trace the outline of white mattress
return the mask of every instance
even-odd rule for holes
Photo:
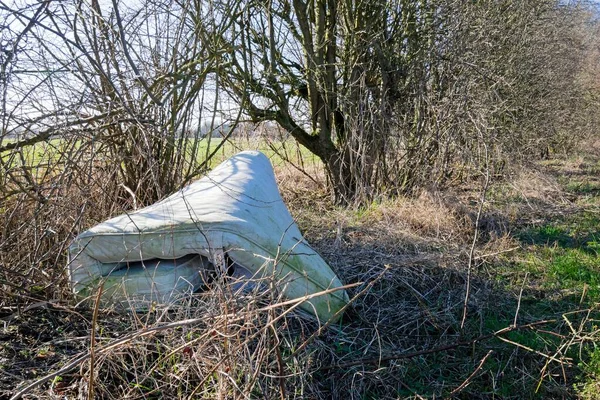
[[[242,152],[223,163],[206,176],[169,197],[151,206],[113,218],[80,234],[69,247],[69,271],[74,291],[83,295],[90,295],[100,282],[115,274],[115,264],[155,259],[173,260],[190,255],[203,255],[210,264],[222,267],[224,255],[256,277],[275,276],[279,288],[287,298],[293,299],[343,285],[320,255],[313,250],[303,237],[280,196],[269,159],[260,152]],[[137,285],[123,286],[121,290],[114,290],[112,297],[122,294],[152,293],[150,287],[157,284],[156,276],[163,276],[160,293],[171,293],[156,295],[156,300],[167,301],[175,294],[194,290],[199,284],[194,274],[184,268],[174,274],[158,266],[154,273],[155,278],[140,278]],[[348,302],[348,296],[343,289],[330,294],[316,297],[304,303],[301,307],[327,321]]]

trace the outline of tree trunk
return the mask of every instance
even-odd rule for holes
[[[333,200],[336,205],[348,205],[356,200],[357,189],[357,185],[359,181],[353,172],[348,151],[341,150],[337,150],[330,154],[325,158],[321,157],[326,169],[328,179],[332,190]]]

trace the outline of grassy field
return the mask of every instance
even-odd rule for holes
[[[104,308],[97,313],[71,299],[64,273],[64,248],[57,244],[100,219],[101,203],[93,203],[92,214],[85,222],[74,222],[54,237],[41,235],[33,243],[50,254],[40,265],[26,264],[36,253],[5,232],[4,240],[29,270],[19,270],[2,258],[0,281],[3,285],[0,339],[0,398],[22,393],[30,398],[156,398],[417,399],[428,398],[505,399],[600,398],[600,312],[600,154],[553,160],[507,170],[506,179],[489,186],[481,208],[482,182],[469,182],[446,192],[422,192],[419,197],[384,200],[358,210],[334,207],[325,190],[322,171],[313,158],[303,165],[314,179],[282,162],[275,152],[261,144],[238,143],[222,147],[223,159],[240,148],[260,149],[272,156],[283,197],[308,241],[320,252],[345,283],[361,283],[350,291],[352,304],[341,322],[322,329],[314,319],[279,308],[265,310],[263,306],[274,301],[273,293],[237,299],[219,285],[168,309],[157,308],[144,314],[120,314]],[[300,161],[306,156],[299,148],[287,148]],[[76,203],[61,207],[63,217]],[[18,212],[7,203],[3,213]],[[239,318],[224,318],[234,310]]]
[[[225,141],[219,138],[207,138],[203,139],[177,139],[186,142],[185,149],[195,148],[197,161],[202,163],[208,154],[215,152],[215,156],[210,165],[214,166],[240,151],[247,150],[257,150],[266,154],[271,158],[274,165],[280,165],[284,162],[283,158],[299,162],[316,162],[317,158],[305,148],[299,145],[292,139],[287,141],[273,140],[267,140],[260,138],[238,138]],[[60,139],[52,139],[45,142],[37,143],[36,145],[23,147],[20,152],[6,151],[2,154],[2,160],[18,164],[22,162],[30,166],[41,166],[58,161],[63,155],[71,153],[73,148],[78,149],[81,143]],[[15,141],[6,139],[2,143],[6,145]]]

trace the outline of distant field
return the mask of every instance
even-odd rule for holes
[[[269,157],[275,166],[280,165],[288,161],[298,164],[311,164],[320,162],[318,158],[294,140],[278,141],[255,138],[250,139],[238,138],[227,140],[224,144],[222,139],[216,138],[206,139],[180,139],[186,141],[185,150],[191,157],[194,151],[196,162],[201,163],[211,154],[215,151],[213,159],[209,164],[214,166],[240,151],[249,150],[259,150]],[[21,165],[23,162],[30,167],[42,167],[57,163],[65,162],[76,155],[78,151],[82,149],[84,142],[62,139],[53,139],[23,147],[20,152],[12,151],[5,151],[1,156],[5,162],[10,162],[14,165]],[[87,152],[100,151],[107,148],[99,143],[85,142]],[[5,145],[12,140],[4,140]],[[193,148],[197,142],[197,148]]]
[[[260,138],[254,139],[232,139],[223,144],[215,154],[214,164],[220,162],[232,156],[240,151],[249,150],[256,150],[260,151],[269,157],[274,165],[280,165],[288,160],[297,163],[318,163],[319,161],[317,157],[304,147],[299,145],[295,140],[277,141],[270,141]],[[222,139],[201,139],[198,154],[198,161],[203,161],[205,157],[221,145]]]

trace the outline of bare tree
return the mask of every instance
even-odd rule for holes
[[[115,169],[122,184],[142,202],[150,202],[165,196],[206,168],[206,147],[201,145],[200,125],[208,121],[216,122],[214,104],[220,99],[213,71],[219,44],[208,40],[211,30],[224,29],[216,23],[199,25],[198,20],[210,19],[211,5],[201,3],[184,3],[169,5],[162,2],[148,2],[134,7],[116,0],[109,4],[79,0],[60,3],[44,2],[36,9],[3,6],[3,13],[11,18],[10,26],[23,27],[20,32],[14,32],[5,42],[13,47],[5,51],[2,66],[3,91],[4,95],[2,128],[5,136],[18,137],[17,132],[27,132],[15,142],[0,144],[1,151],[18,151],[32,144],[55,137],[72,137],[83,147],[95,143],[94,157],[100,162],[101,158]],[[27,43],[31,48],[26,50],[18,48],[20,43]]]
[[[380,129],[385,124],[387,104],[400,71],[390,70],[389,44],[403,39],[402,20],[405,11],[391,10],[385,2],[365,2],[349,3],[327,0],[311,2],[299,1],[269,1],[248,2],[236,10],[242,17],[237,19],[230,35],[224,38],[234,50],[222,63],[228,67],[220,69],[221,82],[231,95],[239,101],[244,111],[256,122],[267,120],[275,121],[324,162],[337,202],[347,202],[353,199],[360,190],[369,190],[362,183],[372,181],[373,167],[378,155],[374,149],[379,145],[375,137],[369,138],[374,129]],[[363,140],[354,140],[361,129],[364,136]]]
[[[267,120],[275,121],[324,162],[336,201],[343,203],[367,200],[377,193],[410,191],[421,185],[435,183],[482,165],[482,139],[493,150],[499,167],[510,154],[526,154],[567,127],[564,116],[585,106],[576,99],[582,88],[577,82],[583,50],[576,26],[587,19],[575,5],[567,6],[552,0],[538,0],[526,3],[505,1],[460,2],[445,0],[416,1],[406,0],[359,2],[266,0],[234,5],[226,3],[239,17],[222,38],[233,50],[223,56],[219,70],[221,84],[255,122]],[[558,108],[564,117],[555,117]]]
[[[203,41],[218,24],[197,23],[210,19],[210,4],[173,4],[156,1],[135,4],[78,0],[61,2],[49,1],[0,2],[0,219],[0,287],[28,293],[26,288],[62,288],[51,296],[65,294],[69,291],[63,267],[66,263],[64,249],[76,233],[98,221],[132,208],[153,202],[171,193],[208,168],[207,162],[215,149],[202,140],[201,125],[217,122],[214,106],[220,99],[215,70],[216,53],[222,51],[217,42]],[[0,302],[24,300],[3,296]]]

